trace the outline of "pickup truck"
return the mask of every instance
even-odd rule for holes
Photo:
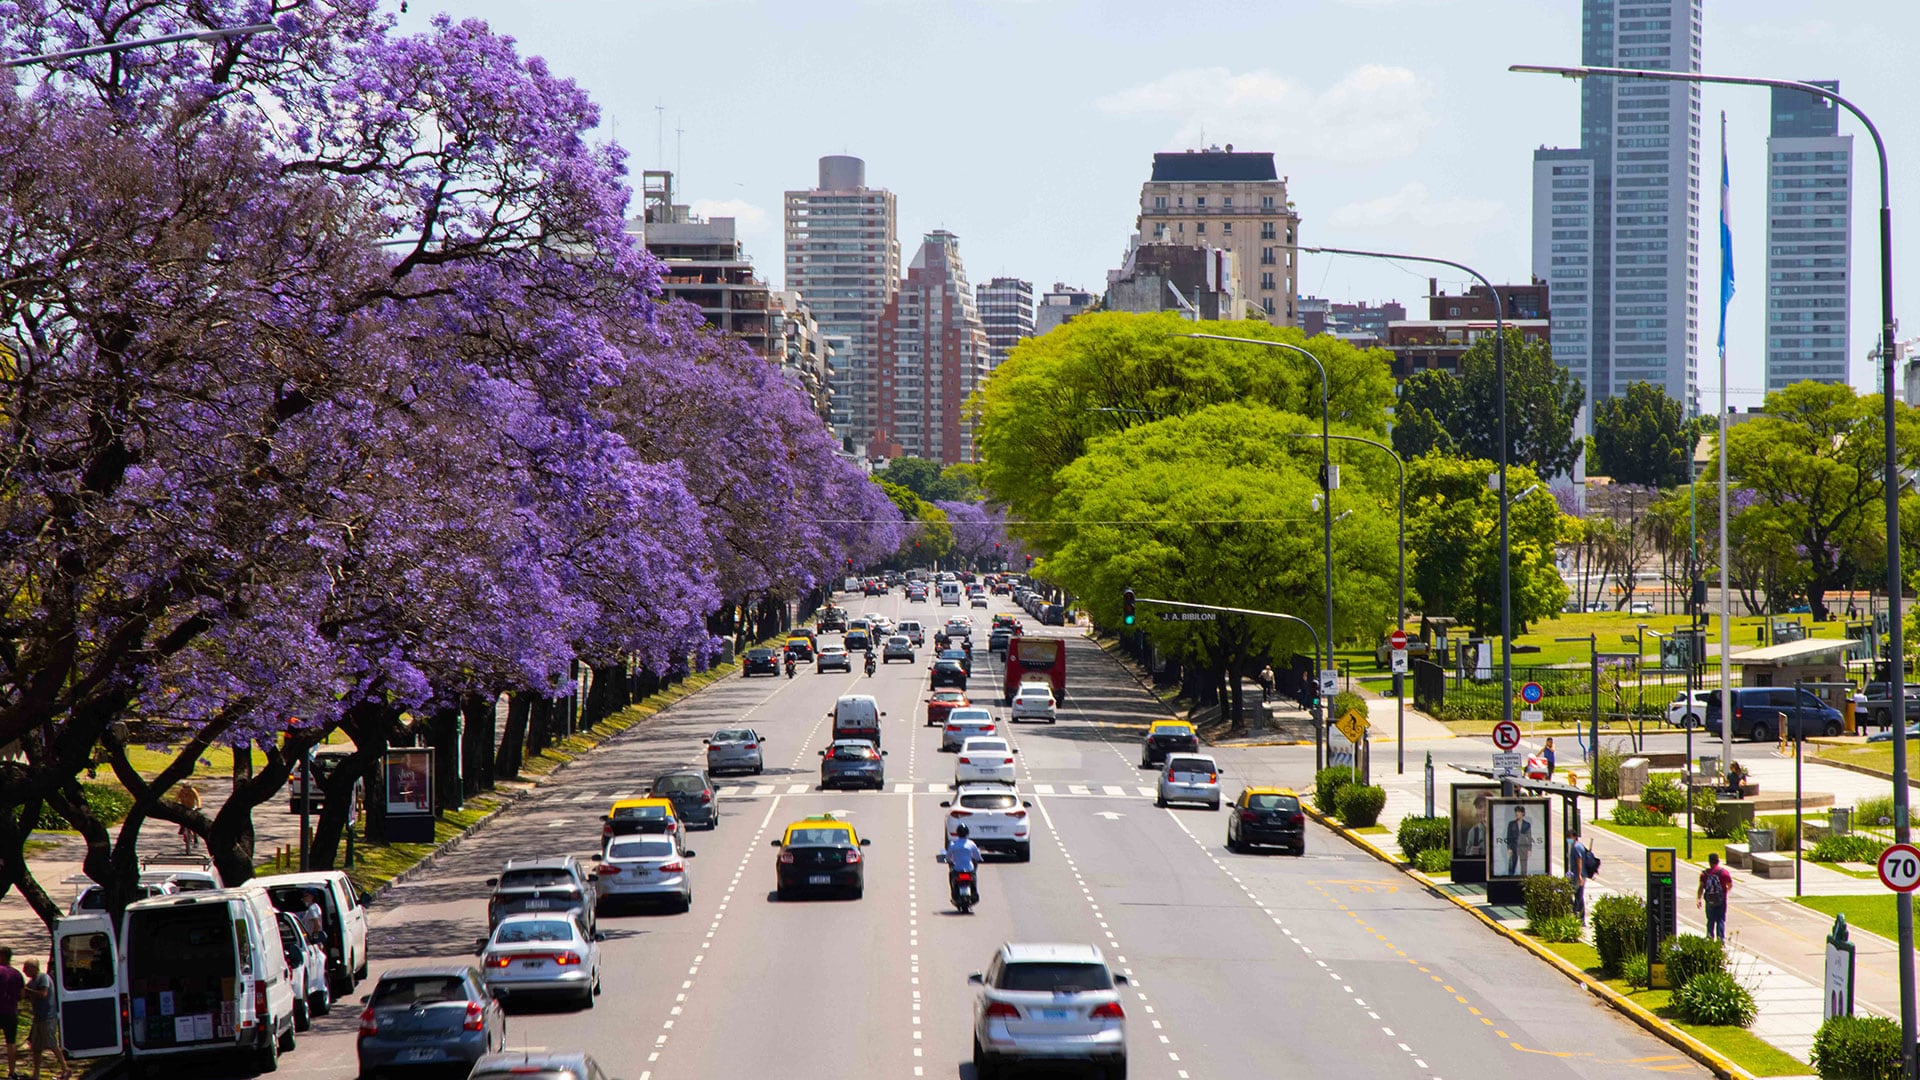
[[[1869,724],[1885,729],[1892,725],[1892,699],[1886,682],[1868,682],[1856,704],[1856,728]],[[1920,718],[1920,684],[1907,683],[1905,691],[1907,719],[1911,722]]]

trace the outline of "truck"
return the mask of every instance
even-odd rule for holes
[[[1031,681],[1043,681],[1048,683],[1057,702],[1066,700],[1066,652],[1064,639],[1031,635],[1019,635],[1008,640],[1003,690],[1004,703],[1010,707],[1020,684]]]

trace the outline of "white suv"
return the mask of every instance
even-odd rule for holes
[[[1221,808],[1221,792],[1218,765],[1212,757],[1187,753],[1170,753],[1158,782],[1156,806],[1165,807],[1174,802],[1201,803],[1216,811]]]
[[[1080,1061],[1103,1069],[1107,1077],[1124,1077],[1126,1068],[1125,1014],[1116,986],[1129,983],[1125,976],[1112,973],[1099,950],[1090,944],[1002,944],[986,972],[969,975],[969,982],[981,988],[973,1010],[973,1059],[976,1078],[991,1080],[1001,1075],[1003,1066],[1026,1061]]]
[[[954,787],[970,783],[998,783],[1012,785],[1015,781],[1015,754],[1019,753],[1006,739],[995,736],[981,736],[964,739],[955,763]]]
[[[1017,689],[1011,705],[1010,720],[1017,721],[1025,719],[1042,720],[1050,724],[1057,721],[1057,707],[1050,686],[1044,683],[1025,683]]]
[[[1697,690],[1690,693],[1679,693],[1666,709],[1666,721],[1671,727],[1693,727],[1701,725],[1707,710],[1707,702],[1718,694],[1718,690]]]
[[[962,784],[951,799],[940,804],[949,811],[945,826],[946,840],[951,841],[959,824],[968,826],[971,840],[985,852],[1009,852],[1021,863],[1030,860],[1030,825],[1028,811],[1032,805],[1022,799],[1012,787],[1002,784]]]

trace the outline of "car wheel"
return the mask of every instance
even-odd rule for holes
[[[1771,740],[1772,734],[1770,727],[1764,723],[1756,722],[1751,726],[1749,736],[1750,742],[1763,743]]]
[[[1031,861],[1031,843],[1018,845],[1015,852],[1016,861],[1024,863]]]
[[[859,900],[863,899],[864,893],[864,885],[856,885],[851,890],[851,899],[855,900]]]
[[[578,1003],[579,1008],[585,1010],[592,1010],[595,1006],[595,992],[591,987],[581,993]]]
[[[995,1080],[999,1074],[998,1064],[988,1057],[980,1045],[977,1036],[974,1040],[973,1051],[973,1063],[976,1080]]]
[[[1221,808],[1221,804],[1220,800],[1216,799],[1210,805],[1209,809],[1214,812],[1218,812]]]
[[[330,1013],[332,1000],[330,992],[322,991],[309,1001],[309,1013],[314,1016],[325,1016]]]
[[[692,893],[688,892],[681,897],[678,906],[680,913],[686,913],[690,911],[693,901]]]
[[[303,997],[296,997],[294,1004],[294,1030],[302,1032],[309,1030],[311,1026],[311,1018],[309,1002]]]
[[[776,886],[776,900],[780,902],[787,902],[791,900],[791,892],[783,886]]]
[[[1121,1058],[1116,1062],[1108,1065],[1105,1071],[1105,1080],[1126,1080],[1127,1072],[1127,1062],[1125,1058]]]
[[[368,975],[369,971],[367,959],[363,953],[360,964],[353,974],[354,981],[364,980]]]
[[[1168,808],[1168,803],[1164,796],[1156,795],[1155,804],[1156,808]]]
[[[255,1065],[258,1071],[263,1073],[277,1071],[281,1051],[278,1039],[269,1038],[262,1047],[255,1052]]]
[[[293,1052],[296,1047],[296,1036],[294,1028],[290,1026],[288,1030],[281,1034],[274,1043],[276,1050],[276,1055]]]
[[[1230,852],[1236,853],[1242,853],[1244,850],[1242,843],[1229,831],[1226,836],[1225,845]]]
[[[1842,730],[1839,722],[1829,721],[1825,726],[1823,730],[1823,734],[1828,737],[1838,736]]]

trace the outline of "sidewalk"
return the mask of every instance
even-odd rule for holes
[[[1825,939],[1833,919],[1794,902],[1795,883],[1791,878],[1768,880],[1736,869],[1730,909],[1728,948],[1731,970],[1754,991],[1759,1014],[1750,1032],[1782,1051],[1806,1062],[1822,1016]],[[1855,928],[1851,936],[1857,947],[1855,1009],[1862,1014],[1898,1016],[1898,977],[1894,943]],[[1588,906],[1601,895],[1630,892],[1644,895],[1645,846],[1605,829],[1587,826],[1584,834],[1604,863],[1601,876],[1589,883]],[[1424,812],[1424,779],[1416,769],[1399,776],[1376,762],[1372,778],[1388,792],[1380,820],[1389,833],[1366,838],[1372,845],[1399,856],[1393,834],[1402,818]],[[1859,798],[1888,793],[1887,781],[1807,761],[1803,763],[1804,792],[1833,793],[1836,806],[1852,806]],[[1807,895],[1878,894],[1885,891],[1876,879],[1852,876],[1808,860],[1802,864],[1802,892]],[[1705,853],[1688,863],[1682,846],[1678,887],[1681,931],[1704,934],[1704,917],[1692,903]],[[1793,792],[1793,760],[1768,758],[1751,765],[1762,792]],[[1473,893],[1480,911],[1516,932],[1525,928],[1525,916],[1513,909],[1488,906],[1479,886],[1462,886],[1456,895]],[[1489,739],[1457,738],[1444,754],[1450,760],[1480,764],[1493,749]],[[1480,779],[1436,763],[1436,810],[1444,814],[1448,784]],[[1599,800],[1599,819],[1610,817],[1614,800]],[[1583,819],[1594,819],[1593,801],[1581,800]],[[1577,759],[1561,762],[1585,772]],[[1411,710],[1408,727],[1410,742],[1415,728]]]

